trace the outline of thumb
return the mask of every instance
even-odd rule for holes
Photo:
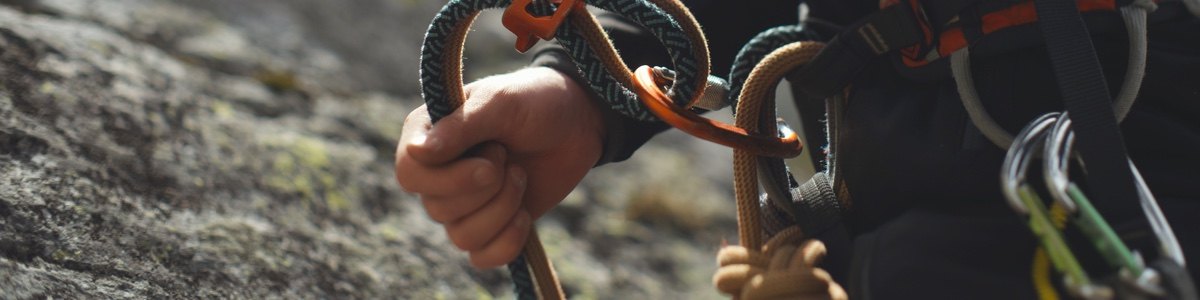
[[[473,109],[469,108],[459,109],[435,123],[429,131],[422,137],[415,137],[407,148],[413,159],[428,165],[440,165],[454,160],[481,143],[499,138],[510,126],[511,120],[502,116],[506,115],[498,111],[503,109],[496,103],[490,103]]]

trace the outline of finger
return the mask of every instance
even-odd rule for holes
[[[458,248],[468,251],[478,250],[498,235],[507,223],[514,217],[521,206],[521,201],[525,185],[525,173],[517,167],[511,167],[502,189],[499,193],[482,207],[460,219],[446,225],[446,230],[452,241]]]
[[[498,191],[504,174],[503,167],[507,159],[507,150],[501,145],[497,143],[489,143],[481,145],[476,156],[467,157],[444,165],[432,166],[423,164],[408,156],[397,157],[396,176],[399,183],[407,191],[420,194],[427,197],[442,198],[457,198],[475,196],[484,200],[489,198]]]
[[[424,135],[431,127],[431,120],[426,105],[422,105],[409,113],[404,121],[401,133],[401,142],[406,145],[408,141],[417,136]]]
[[[427,213],[434,221],[444,224],[448,224],[474,212],[487,203],[498,194],[505,185],[506,180],[500,179],[504,174],[487,174],[488,178],[483,180],[491,183],[476,189],[460,188],[451,194],[433,192],[421,195],[421,199]],[[478,157],[491,162],[493,166],[504,166],[507,160],[507,152],[503,146],[497,143],[485,143],[478,148],[477,152]],[[422,190],[443,189],[455,190],[451,187],[438,187],[426,186],[418,189]],[[450,181],[439,181],[435,175],[429,185],[441,185]]]
[[[394,174],[397,181],[406,192],[412,192],[406,185],[413,185],[408,181],[416,175],[420,175],[421,169],[415,168],[421,165],[410,157],[407,150],[414,139],[424,139],[424,137],[431,126],[430,119],[424,104],[409,113],[405,119],[402,128],[401,136],[394,154]]]
[[[409,143],[407,151],[416,160],[428,165],[434,165],[443,164],[461,156],[475,145],[485,141],[497,139],[504,133],[513,130],[515,112],[519,106],[498,98],[506,98],[508,94],[500,93],[474,92],[472,97],[491,97],[491,99],[473,100],[469,99],[463,108],[456,110],[436,123],[424,136],[415,138]]]
[[[529,234],[532,223],[532,219],[528,213],[520,210],[501,232],[498,236],[488,243],[480,250],[470,252],[470,258],[472,266],[479,269],[486,269],[501,266],[514,259],[521,251]]]

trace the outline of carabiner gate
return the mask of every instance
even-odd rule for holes
[[[664,93],[660,87],[669,83],[667,79],[659,72],[655,72],[650,66],[641,66],[634,73],[634,84],[632,88],[650,111],[657,117],[670,125],[696,137],[733,148],[744,150],[756,155],[775,157],[794,157],[801,154],[803,145],[800,141],[798,136],[794,131],[782,137],[776,137],[752,133],[732,125],[705,118],[687,109],[674,105],[672,99]]]

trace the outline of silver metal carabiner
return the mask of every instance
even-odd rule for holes
[[[1163,254],[1174,261],[1182,267],[1186,267],[1186,263],[1182,249],[1167,220],[1145,181],[1137,168],[1132,161],[1128,161],[1137,185],[1144,214],[1148,220],[1160,244],[1160,248]]]
[[[1060,114],[1055,112],[1045,114],[1032,121],[1015,137],[1002,166],[1001,187],[1009,204],[1014,210],[1023,215],[1029,215],[1029,209],[1019,199],[1021,198],[1019,190],[1021,185],[1025,182],[1032,159],[1036,153],[1035,149],[1045,140],[1041,138],[1045,133],[1057,120]]]
[[[1072,213],[1077,213],[1080,208],[1078,203],[1069,194],[1070,188],[1076,188],[1070,179],[1068,169],[1071,163],[1073,145],[1075,136],[1071,128],[1071,121],[1067,113],[1062,113],[1047,138],[1044,150],[1044,179],[1050,193],[1056,202]],[[1159,244],[1162,254],[1181,266],[1185,264],[1180,245],[1155,199],[1134,163],[1130,160],[1129,165],[1134,175],[1139,195],[1139,202]],[[1146,292],[1157,295],[1162,295],[1164,291],[1161,285],[1161,274],[1150,268],[1146,268],[1141,255],[1134,251],[1136,268],[1143,271],[1139,274],[1133,274],[1129,268],[1122,268],[1121,277],[1128,282]]]
[[[1049,136],[1045,149],[1045,180],[1050,193],[1057,201],[1071,212],[1075,212],[1078,208],[1077,204],[1071,200],[1067,192],[1071,183],[1068,173],[1074,140],[1074,134],[1070,127],[1071,121],[1067,113],[1062,113]],[[1151,228],[1159,242],[1162,254],[1173,260],[1181,266],[1186,266],[1185,259],[1180,245],[1169,224],[1157,202],[1133,161],[1129,159],[1128,163],[1135,179],[1135,183],[1139,193],[1139,199],[1144,215],[1150,223]]]
[[[1044,149],[1044,179],[1050,194],[1054,200],[1070,213],[1078,212],[1078,205],[1069,197],[1068,190],[1071,182],[1068,176],[1068,169],[1071,163],[1073,146],[1075,139],[1074,131],[1070,130],[1071,121],[1067,113],[1063,112],[1058,119],[1047,139]]]
[[[1021,215],[1027,218],[1030,229],[1037,236],[1051,261],[1063,276],[1063,282],[1069,292],[1074,296],[1086,299],[1111,299],[1114,295],[1114,290],[1106,286],[1095,284],[1088,276],[1070,250],[1058,228],[1052,223],[1047,209],[1041,199],[1026,181],[1029,169],[1037,155],[1042,153],[1037,150],[1046,143],[1052,128],[1059,120],[1062,114],[1054,112],[1043,115],[1032,121],[1014,138],[1002,166],[1001,175],[1002,190],[1010,206]]]

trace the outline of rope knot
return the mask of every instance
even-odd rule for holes
[[[718,252],[719,269],[714,276],[714,284],[720,292],[732,295],[736,299],[748,300],[761,299],[829,299],[846,300],[848,296],[826,271],[815,266],[825,254],[826,248],[822,242],[812,239],[805,239],[799,227],[794,226],[783,230],[769,240],[763,247],[761,251],[751,250],[741,246],[726,246]]]

